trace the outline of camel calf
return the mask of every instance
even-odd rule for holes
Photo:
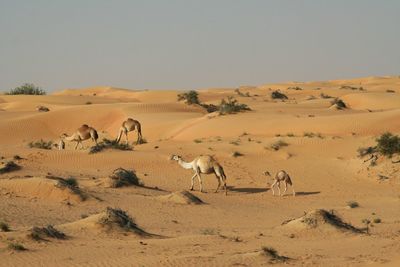
[[[284,170],[280,170],[275,174],[273,185],[272,183],[271,188],[273,195],[275,195],[274,188],[275,185],[277,184],[279,195],[280,196],[282,196],[280,188],[280,183],[284,181],[285,187],[283,194],[283,196],[286,192],[288,183],[291,187],[293,192],[293,196],[297,195],[296,194],[290,177]],[[272,176],[271,175],[267,170],[266,172],[265,170],[264,175],[268,176]]]

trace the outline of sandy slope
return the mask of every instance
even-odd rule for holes
[[[223,97],[234,96],[241,102],[249,105],[253,111],[232,115],[221,116],[206,113],[203,109],[176,101],[177,91],[136,91],[107,87],[96,87],[77,90],[64,90],[48,96],[0,96],[0,156],[3,163],[18,155],[23,159],[13,160],[22,167],[20,170],[0,175],[0,221],[7,222],[12,232],[0,232],[0,266],[264,266],[274,263],[278,265],[333,266],[398,265],[400,244],[400,166],[381,159],[377,167],[370,167],[357,157],[357,148],[374,144],[374,139],[386,130],[400,134],[400,77],[370,77],[351,80],[279,84],[239,87],[242,93],[249,93],[250,97],[238,96],[233,88],[199,90],[201,102],[218,103]],[[74,151],[71,143],[65,151],[33,149],[27,147],[28,142],[41,139],[57,141],[61,133],[72,133],[85,122],[98,130],[100,137],[115,138],[121,123],[127,117],[138,119],[142,125],[147,144],[135,146],[133,151],[106,150],[89,156],[88,149]],[[192,172],[179,167],[176,162],[168,160],[170,154],[179,154],[189,161],[199,154],[212,154],[225,168],[229,190],[227,198],[223,193],[213,193],[218,183],[213,175],[203,175],[205,193],[192,192],[205,203],[192,206],[186,195],[178,192],[189,189]],[[333,210],[346,222],[360,228],[364,227],[362,220],[380,218],[383,223],[373,223],[369,234],[354,234],[323,226],[311,231],[299,231],[294,228],[281,226],[282,222],[302,217],[304,213],[318,209]],[[153,236],[137,236],[122,229],[98,230],[97,220],[108,206],[124,209],[133,218],[138,226]],[[261,174],[267,169],[272,173],[284,168],[292,177],[298,196],[273,197],[267,186],[273,181]],[[118,167],[135,170],[146,187],[109,188],[104,186],[103,180]],[[26,237],[31,227],[51,224],[69,236],[66,240],[51,239],[39,242]],[[83,201],[67,190],[56,186],[48,176],[75,177],[81,189],[89,198]],[[320,98],[321,93],[343,99],[350,108],[343,110],[331,109],[330,99]],[[284,263],[276,261],[262,252],[262,246],[274,247],[280,254],[291,258]],[[268,96],[277,88],[289,96],[289,100],[284,102],[273,100]],[[10,251],[6,246],[11,242],[19,242],[29,250],[21,252]],[[270,149],[270,145],[277,140],[283,140],[289,144],[278,151]],[[346,201],[357,201],[361,207],[353,209],[346,208]],[[41,113],[35,110],[36,105],[46,105],[51,112]],[[319,133],[320,137],[304,137],[305,132]],[[389,179],[380,181],[376,178],[378,174],[388,175]],[[342,86],[363,87],[364,90],[352,90]],[[236,158],[231,156],[234,151],[244,154]],[[84,141],[85,148],[92,146],[91,141]],[[130,133],[130,140],[136,140],[136,133]],[[287,89],[300,86],[302,90]]]

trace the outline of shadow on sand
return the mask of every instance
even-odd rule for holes
[[[300,196],[311,195],[319,194],[322,192],[318,191],[313,191],[315,192],[296,192],[296,196]]]
[[[232,186],[228,186],[228,192],[230,191],[235,192],[248,193],[246,194],[255,193],[260,193],[265,192],[269,190],[268,188],[236,188]]]

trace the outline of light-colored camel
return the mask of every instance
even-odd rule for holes
[[[76,142],[75,150],[79,146],[77,145],[81,144],[82,149],[83,147],[82,141],[89,139],[90,139],[97,144],[98,135],[97,131],[93,128],[85,124],[83,125],[77,129],[77,131],[70,136],[69,136],[65,133],[61,135],[62,140],[64,140],[72,142]]]
[[[125,133],[126,140],[127,145],[128,143],[128,132],[133,131],[136,129],[138,133],[137,137],[137,141],[136,144],[137,144],[142,141],[141,125],[140,122],[131,118],[129,118],[123,122],[119,130],[119,132],[116,141],[118,144],[120,141],[123,133],[124,135]]]
[[[218,185],[215,192],[218,192],[222,182],[225,190],[225,195],[227,195],[226,177],[224,171],[222,167],[212,156],[206,155],[201,155],[197,157],[191,162],[186,162],[180,157],[182,156],[172,155],[171,160],[177,161],[179,165],[185,169],[191,169],[195,172],[191,179],[191,186],[190,190],[193,190],[194,186],[194,180],[197,175],[200,186],[200,191],[203,192],[203,190],[201,174],[209,174],[214,173],[218,181]]]
[[[283,171],[285,170],[280,170],[275,174],[273,185],[272,183],[271,188],[273,195],[275,195],[274,188],[275,185],[277,184],[279,195],[280,196],[282,196],[280,188],[280,183],[284,181],[285,187],[283,194],[283,196],[286,192],[288,183],[291,187],[293,192],[293,196],[297,195],[296,194],[294,190],[292,182],[290,177],[287,172]],[[264,175],[268,176],[272,176],[271,175],[267,170],[266,172],[265,170]]]

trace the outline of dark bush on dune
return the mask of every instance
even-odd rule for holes
[[[141,186],[143,186],[143,182],[139,179],[134,171],[128,170],[122,168],[118,168],[113,171],[113,172],[111,176],[109,176],[110,182],[110,187],[115,188],[132,185]]]
[[[92,154],[100,152],[105,149],[110,149],[125,150],[133,150],[132,146],[128,144],[124,143],[118,143],[117,141],[104,138],[103,141],[100,142],[96,145],[90,148],[89,153],[90,154]]]
[[[386,156],[391,157],[395,154],[400,153],[400,137],[392,134],[388,132],[383,134],[378,138],[376,139],[377,145],[377,151]]]
[[[245,111],[247,111],[252,110],[245,104],[240,104],[236,99],[232,97],[228,97],[227,100],[223,99],[221,101],[219,108],[219,113],[222,114],[231,114],[240,112]]]
[[[198,98],[198,93],[199,92],[193,90],[186,92],[185,92],[181,94],[178,94],[178,101],[185,101],[185,103],[190,105],[195,104],[200,104],[200,102]]]
[[[25,83],[23,85],[10,90],[10,91],[5,94],[8,95],[46,95],[46,91],[45,91],[39,87],[38,87],[33,84]]]
[[[280,99],[284,100],[289,98],[284,94],[277,90],[273,91],[271,94],[271,98],[274,99]]]

